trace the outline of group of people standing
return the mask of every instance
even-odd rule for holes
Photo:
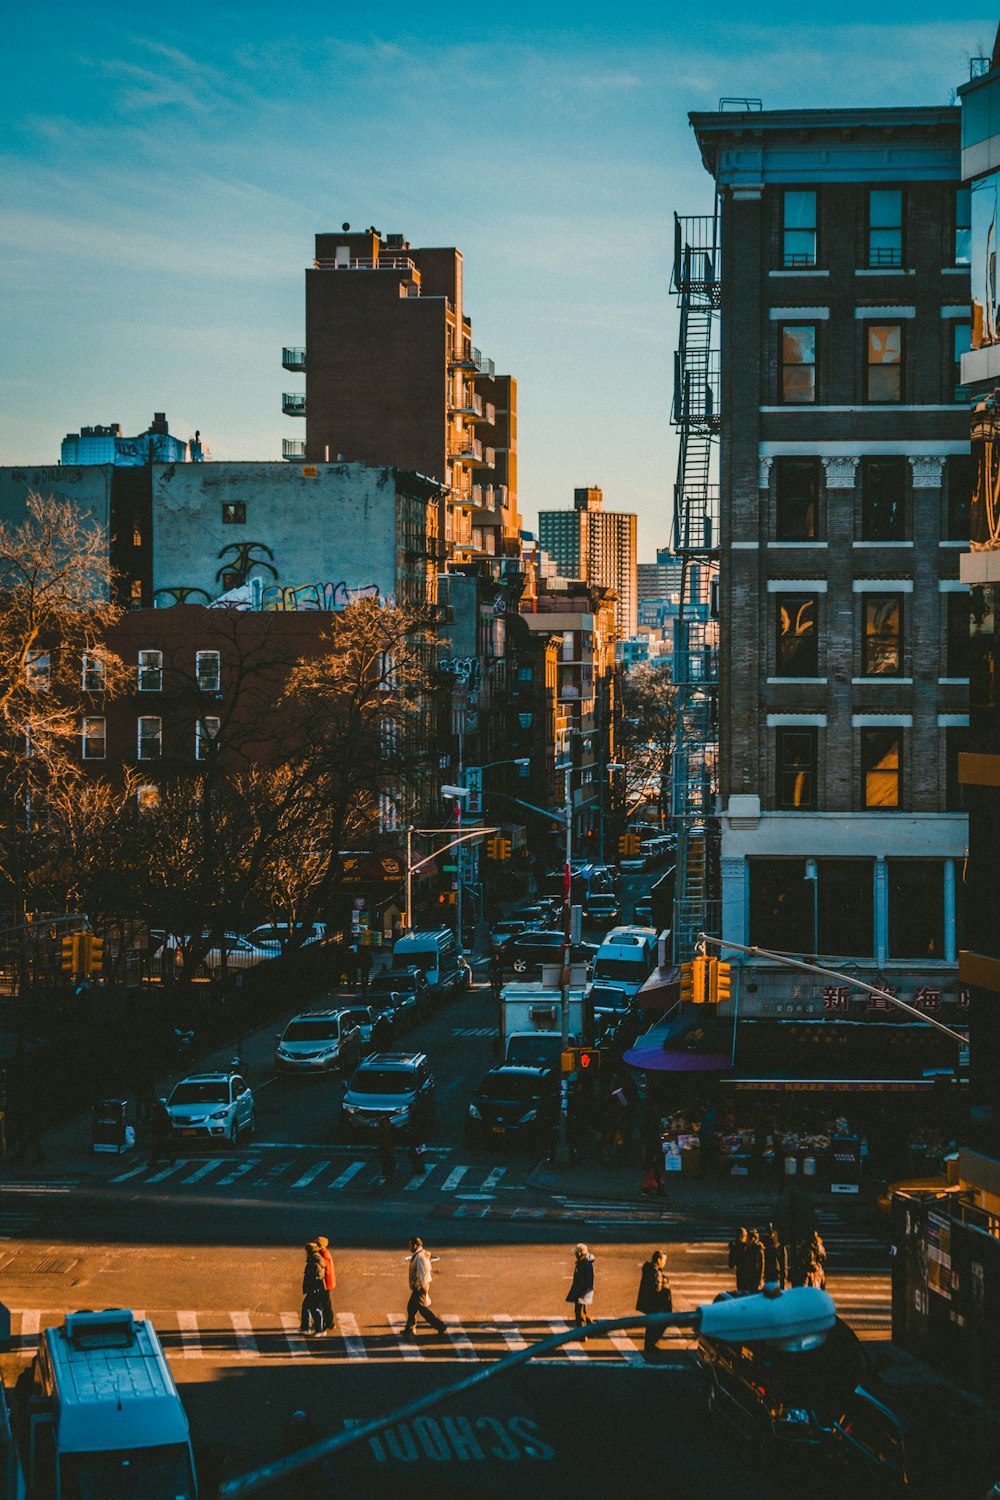
[[[773,1285],[782,1289],[788,1286],[810,1286],[824,1288],[826,1251],[819,1233],[815,1230],[791,1249],[783,1241],[777,1228],[773,1225],[762,1233],[754,1228],[740,1227],[729,1247],[728,1266],[734,1272],[737,1292],[756,1293],[766,1285]]]
[[[335,1268],[327,1236],[319,1236],[305,1246],[306,1260],[302,1284],[303,1297],[300,1324],[301,1334],[320,1336],[331,1333],[334,1328],[334,1314],[332,1294],[336,1286]]]

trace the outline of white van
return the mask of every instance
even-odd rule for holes
[[[601,943],[593,964],[592,976],[595,983],[603,982],[624,990],[630,998],[634,997],[656,967],[658,934],[655,929],[636,926],[620,926],[611,930]]]
[[[460,961],[455,935],[447,926],[431,931],[416,931],[399,939],[393,947],[392,966],[395,970],[418,966],[425,974],[431,993],[439,998],[465,990],[468,981],[467,968]]]
[[[136,1321],[129,1309],[68,1313],[62,1326],[45,1328],[33,1365],[26,1424],[29,1493],[58,1500],[87,1500],[91,1497],[113,1497],[117,1500],[197,1500],[197,1483],[187,1417],[156,1333],[148,1320]]]

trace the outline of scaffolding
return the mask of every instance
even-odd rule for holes
[[[673,550],[682,562],[682,580],[673,651],[676,719],[671,771],[671,820],[676,839],[676,878],[673,931],[674,962],[690,959],[699,932],[718,933],[720,916],[717,801],[718,783],[718,540],[719,532],[718,437],[720,428],[718,331],[721,295],[718,214],[675,218],[675,252],[671,289],[679,301],[680,327],[675,363],[672,423],[679,431],[678,471],[674,489]]]

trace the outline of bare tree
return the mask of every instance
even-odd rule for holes
[[[674,733],[675,691],[668,669],[643,663],[637,665],[625,674],[622,685],[622,718],[621,749],[626,769],[626,809],[652,800],[661,809],[666,781],[669,774],[670,752]]]

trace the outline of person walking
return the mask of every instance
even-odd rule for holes
[[[320,1250],[324,1268],[324,1287],[323,1312],[324,1332],[328,1334],[334,1331],[335,1316],[332,1301],[332,1293],[336,1286],[336,1275],[332,1255],[330,1251],[328,1238],[324,1236],[317,1236],[316,1243]]]
[[[431,1309],[430,1289],[432,1278],[431,1259],[420,1238],[415,1236],[410,1239],[410,1252],[408,1274],[410,1293],[408,1300],[404,1336],[416,1339],[415,1321],[418,1314],[433,1327],[439,1335],[444,1335],[446,1324]]]
[[[777,1229],[772,1226],[763,1241],[764,1265],[764,1284],[776,1284],[782,1290],[788,1283],[788,1250],[781,1242]]]
[[[169,1166],[176,1162],[176,1143],[171,1119],[164,1099],[158,1097],[151,1106],[150,1116],[151,1144],[147,1170],[152,1171],[159,1163],[161,1159],[166,1159]]]
[[[794,1284],[825,1287],[825,1268],[826,1256],[825,1247],[819,1233],[814,1231],[812,1236],[802,1241],[796,1252],[793,1270]]]
[[[395,1141],[394,1128],[389,1117],[385,1116],[380,1120],[378,1134],[378,1154],[384,1184],[390,1180],[395,1172]]]
[[[580,1243],[575,1248],[575,1261],[571,1285],[565,1301],[574,1305],[575,1324],[579,1327],[584,1327],[590,1324],[592,1320],[588,1310],[593,1301],[595,1284],[594,1257],[589,1251],[587,1245]]]
[[[318,1242],[307,1242],[305,1247],[306,1259],[302,1283],[303,1298],[300,1322],[300,1332],[304,1335],[314,1334],[319,1335],[324,1332],[324,1309],[326,1297],[326,1268]]]
[[[748,1231],[746,1248],[737,1263],[736,1270],[737,1291],[741,1293],[755,1293],[761,1290],[764,1283],[765,1259],[764,1247],[759,1233],[755,1228]]]
[[[730,1270],[734,1272],[737,1290],[741,1290],[740,1283],[740,1271],[741,1263],[746,1256],[749,1239],[748,1229],[744,1226],[739,1226],[735,1238],[729,1242],[727,1263]]]
[[[660,1249],[653,1251],[648,1261],[643,1263],[635,1310],[647,1316],[672,1313],[672,1296],[664,1252]],[[647,1323],[644,1330],[644,1356],[651,1362],[655,1356],[657,1343],[664,1329]]]

